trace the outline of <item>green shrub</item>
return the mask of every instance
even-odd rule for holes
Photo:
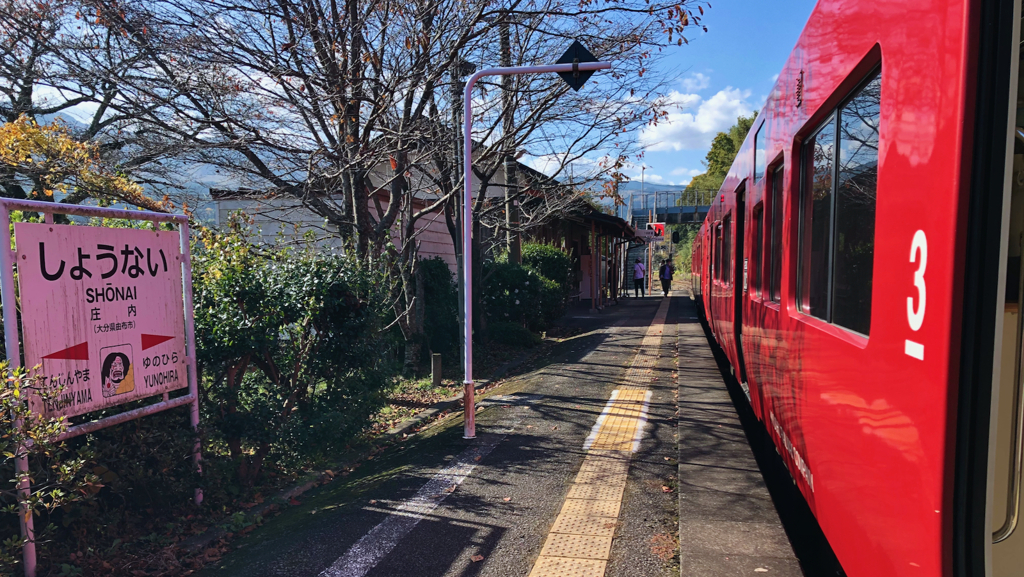
[[[8,569],[20,562],[20,553],[23,545],[19,525],[20,505],[31,511],[34,516],[41,518],[36,527],[36,541],[43,544],[50,539],[53,528],[44,522],[45,517],[62,508],[90,497],[102,487],[101,480],[85,467],[91,455],[71,452],[57,439],[66,429],[66,418],[41,417],[28,400],[36,396],[39,403],[55,401],[63,389],[46,385],[44,378],[23,368],[9,369],[6,360],[0,364],[0,469],[3,481],[0,485],[0,510],[3,514],[2,528],[6,535],[0,536],[0,570]],[[19,495],[18,486],[24,478],[31,480],[31,490],[27,496]],[[26,456],[29,470],[16,474],[15,460]]]
[[[553,281],[568,294],[571,271],[571,260],[567,255],[557,248],[551,245],[536,243],[526,243],[522,249],[522,261],[524,266],[532,269],[544,277]]]
[[[541,302],[541,321],[538,330],[546,329],[555,321],[565,314],[569,297],[572,291],[572,263],[570,258],[559,249],[551,245],[535,243],[529,243],[523,246],[523,265],[536,272],[546,280],[542,285]]]
[[[458,287],[454,277],[444,260],[439,257],[421,260],[418,265],[421,269],[421,275],[424,285],[424,326],[430,352],[446,355],[457,355],[460,339]]]
[[[203,376],[205,425],[226,444],[238,466],[237,475],[242,485],[252,485],[270,454],[312,456],[341,444],[364,426],[370,413],[383,401],[379,392],[394,367],[387,366],[391,344],[382,328],[387,312],[387,287],[381,267],[375,269],[351,255],[259,247],[250,242],[248,230],[236,223],[221,233],[205,231],[196,243],[193,259],[197,356]],[[336,427],[324,426],[331,419],[337,419]]]
[[[524,326],[535,323],[540,319],[540,306],[542,285],[540,274],[514,263],[490,261],[485,261],[483,275],[483,305],[489,320],[493,322],[509,322]]]
[[[567,290],[554,281],[543,277],[539,277],[540,288],[539,301],[539,313],[530,326],[535,330],[545,330],[550,327],[552,323],[564,315],[567,307]]]

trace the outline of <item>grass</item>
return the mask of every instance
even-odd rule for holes
[[[454,396],[462,391],[462,383],[452,379],[444,379],[438,387],[434,385],[430,377],[418,379],[402,379],[397,381],[392,390],[387,393],[386,405],[374,415],[368,436],[373,437],[385,432],[407,419],[412,417],[436,403]]]

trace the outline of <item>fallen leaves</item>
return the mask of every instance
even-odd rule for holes
[[[484,560],[486,558],[482,555],[477,554],[479,555],[473,555],[470,559],[474,562],[479,562]]]
[[[650,546],[652,554],[664,561],[668,561],[677,555],[678,547],[678,541],[675,535],[666,533],[654,535],[651,539],[651,544]]]
[[[505,502],[509,502],[511,501],[511,497],[504,497],[503,500]]]

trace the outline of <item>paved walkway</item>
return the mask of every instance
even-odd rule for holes
[[[748,449],[742,433],[711,431],[727,421],[701,421],[701,411],[735,415],[709,352],[688,297],[632,299],[598,313],[574,312],[564,321],[584,329],[584,334],[555,346],[541,367],[507,382],[482,401],[477,417],[477,440],[461,439],[461,419],[451,419],[376,457],[348,477],[324,486],[246,537],[207,575],[370,576],[569,576],[650,577],[700,574],[701,564],[719,564],[715,554],[731,555],[766,542],[773,554],[784,555],[785,543],[759,525],[761,518],[724,518],[730,506],[722,491],[733,496],[733,508],[745,506],[744,498],[759,507],[753,515],[765,515],[771,505],[756,492],[757,469],[739,465],[745,483],[699,463],[698,454],[681,449],[676,436],[694,451],[720,450],[727,460]],[[779,569],[796,565],[776,555],[759,568]],[[713,432],[717,446],[700,439]],[[681,568],[677,538],[682,538]],[[746,575],[744,571],[708,574]]]
[[[804,575],[769,494],[701,324],[692,319],[681,319],[678,325],[679,369],[679,511],[681,574],[686,577],[729,577],[764,573],[772,576],[797,577]]]

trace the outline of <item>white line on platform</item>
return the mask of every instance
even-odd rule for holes
[[[632,447],[632,452],[637,452],[639,449],[643,434],[647,421],[647,417],[651,398],[653,391],[648,390],[645,395],[644,401],[642,407],[638,420]]]
[[[615,401],[619,393],[618,388],[611,393],[610,398],[585,441],[583,448],[584,451],[588,451],[596,439],[599,431]]]
[[[463,450],[452,463],[435,474],[414,496],[397,507],[393,513],[363,536],[346,553],[321,573],[319,577],[363,577],[391,552],[397,545],[423,518],[429,514],[464,481],[481,459],[491,452],[523,418],[525,411],[515,410],[510,423],[490,434],[478,436],[477,443]],[[528,399],[518,407],[528,407],[532,400]]]

